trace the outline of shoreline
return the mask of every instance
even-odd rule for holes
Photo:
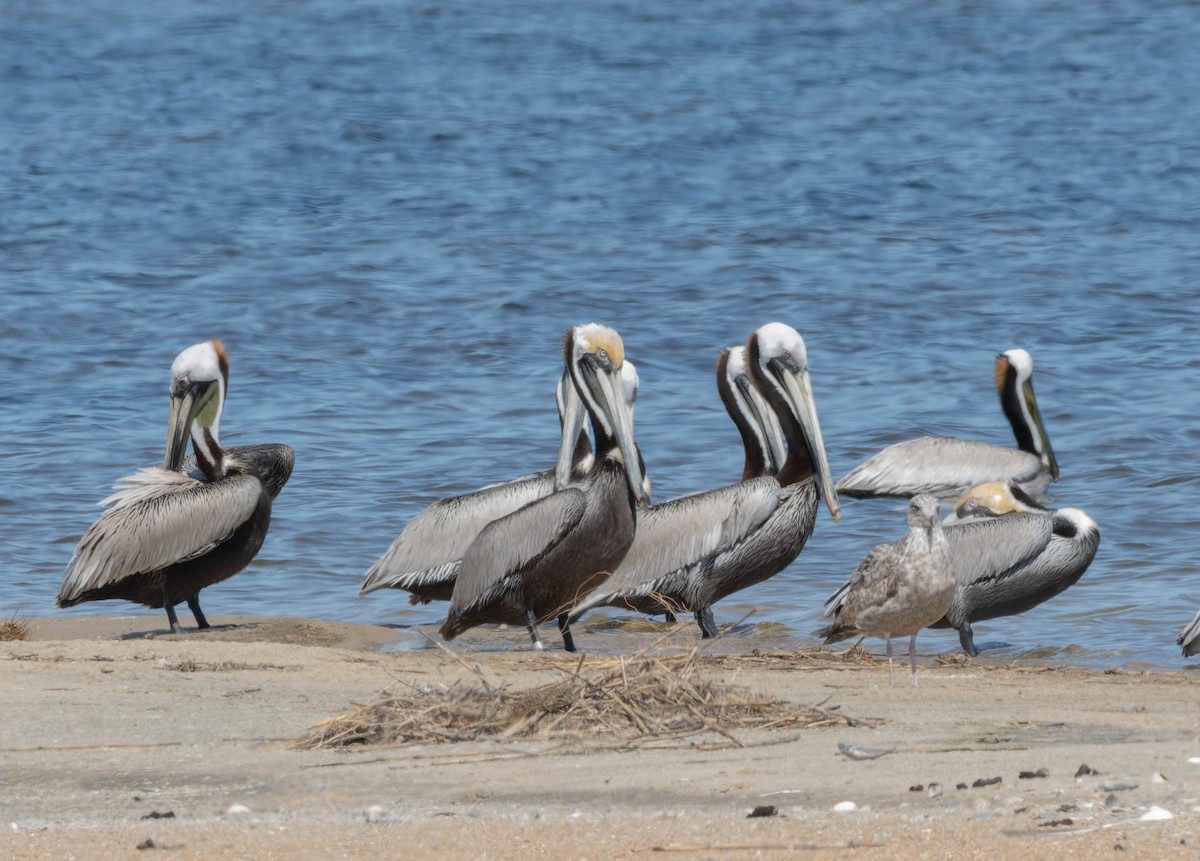
[[[386,692],[472,685],[480,673],[516,692],[580,671],[580,655],[529,650],[524,630],[494,631],[441,648],[395,649],[403,633],[381,626],[269,617],[220,617],[206,633],[165,634],[162,615],[29,618],[31,639],[0,643],[4,784],[0,854],[12,859],[146,857],[137,846],[148,839],[175,858],[376,856],[403,840],[408,857],[435,857],[448,851],[475,857],[637,857],[651,851],[678,857],[965,857],[1092,856],[1120,845],[1123,857],[1193,857],[1200,837],[1200,674],[1181,672],[1102,671],[987,660],[921,660],[918,689],[909,688],[905,662],[897,662],[897,687],[889,688],[884,663],[832,650],[740,649],[736,639],[695,659],[701,677],[795,706],[817,705],[856,720],[856,726],[735,730],[635,749],[576,739],[514,738],[391,747],[301,750],[289,746],[315,725]],[[696,643],[668,636],[654,654],[679,655]],[[891,751],[861,762],[847,757],[838,745]],[[616,663],[619,658],[584,653],[583,668]],[[774,806],[775,815],[747,818],[754,807]],[[1075,776],[1082,764],[1099,773]]]

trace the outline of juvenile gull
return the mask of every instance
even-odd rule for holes
[[[833,624],[814,633],[828,644],[861,634],[885,638],[889,669],[889,682],[894,685],[891,637],[910,636],[909,653],[912,685],[917,687],[915,644],[919,629],[935,622],[945,614],[955,589],[955,580],[946,539],[941,523],[937,498],[928,494],[921,494],[911,499],[908,510],[909,533],[898,541],[876,546],[859,565],[849,581],[826,601],[824,616],[833,618]]]

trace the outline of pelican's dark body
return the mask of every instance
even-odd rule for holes
[[[576,651],[567,616],[576,603],[609,576],[630,548],[637,528],[636,509],[648,503],[641,460],[633,435],[632,412],[623,393],[624,346],[616,330],[595,323],[569,328],[563,343],[564,368],[584,410],[566,410],[554,480],[559,490],[487,525],[474,539],[462,557],[442,635],[449,641],[468,628],[484,623],[526,624],[535,648],[544,648],[536,628],[540,622],[556,616],[566,651]],[[572,480],[572,448],[585,414],[591,426],[596,463],[582,480]]]
[[[945,617],[929,627],[958,629],[961,644],[966,654],[978,655],[971,623],[1025,612],[1058,595],[1077,582],[1095,557],[1101,537],[1095,523],[1074,508],[1033,513],[1012,514],[976,521],[966,521],[947,526],[945,531],[957,580],[955,593]]]
[[[58,606],[65,608],[84,602],[111,599],[122,599],[157,609],[197,600],[201,590],[229,578],[246,567],[262,547],[268,530],[271,514],[271,498],[262,482],[255,474],[247,473],[229,473],[222,481],[256,483],[261,491],[252,515],[231,534],[205,553],[162,568],[134,573],[99,588],[86,591],[68,600],[59,599]],[[157,500],[139,504],[149,511],[156,505]],[[201,498],[205,489],[202,483],[195,491]]]
[[[496,554],[497,545],[525,521],[551,516],[559,528],[562,538],[509,572],[460,611],[453,607],[439,632],[449,641],[470,627],[485,623],[525,625],[529,610],[539,624],[569,611],[579,599],[601,584],[623,559],[633,541],[636,528],[636,503],[627,485],[624,468],[612,458],[603,460],[579,483],[528,506],[485,527],[464,556],[463,569],[470,569]]]

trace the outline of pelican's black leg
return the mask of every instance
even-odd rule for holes
[[[677,620],[675,614],[669,610],[665,613],[665,622],[669,624],[674,624]]]
[[[959,630],[959,635],[960,643],[965,653],[969,656],[974,657],[979,654],[979,650],[975,645],[973,639],[973,628],[968,620]]]
[[[544,644],[541,640],[537,632],[537,621],[532,609],[526,609],[525,614],[526,623],[531,637],[534,648],[539,650],[544,649]]]
[[[702,638],[713,638],[717,636],[717,631],[713,614],[710,606],[705,606],[695,611],[695,617],[702,634]]]
[[[198,603],[198,597],[187,599],[187,604],[194,617],[198,629],[203,629],[211,627],[207,621]]]
[[[569,626],[569,618],[568,614],[564,613],[558,616],[558,625],[563,641],[565,651],[570,652],[577,652]]]
[[[183,633],[182,629],[177,617],[174,607],[168,600],[164,600],[164,608],[167,614],[171,630],[174,633],[179,634]]]

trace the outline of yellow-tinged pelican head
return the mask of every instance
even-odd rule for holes
[[[188,347],[176,357],[171,368],[170,397],[171,401],[164,468],[175,472],[181,468],[189,435],[193,438],[199,465],[208,473],[207,465],[215,466],[219,460],[219,425],[227,384],[229,368],[227,353],[218,338]]]
[[[956,502],[951,516],[953,520],[993,517],[1015,514],[1042,512],[1047,510],[1026,493],[1015,481],[984,483],[971,489]]]
[[[592,420],[597,458],[614,457],[623,462],[632,492],[639,503],[648,504],[639,458],[634,442],[632,412],[627,403],[627,385],[623,378],[625,350],[619,334],[612,328],[595,323],[576,326],[568,330],[564,339],[564,365]],[[569,477],[570,447],[564,442],[556,469],[558,487],[565,487]],[[564,425],[563,440],[575,440],[569,418]]]
[[[788,478],[789,464],[795,464],[802,478],[811,472],[835,521],[840,519],[841,509],[827,461],[810,379],[806,347],[802,337],[792,326],[779,322],[773,322],[756,329],[749,337],[746,348],[751,377],[777,414],[788,438],[788,459],[780,476],[782,482]]]

